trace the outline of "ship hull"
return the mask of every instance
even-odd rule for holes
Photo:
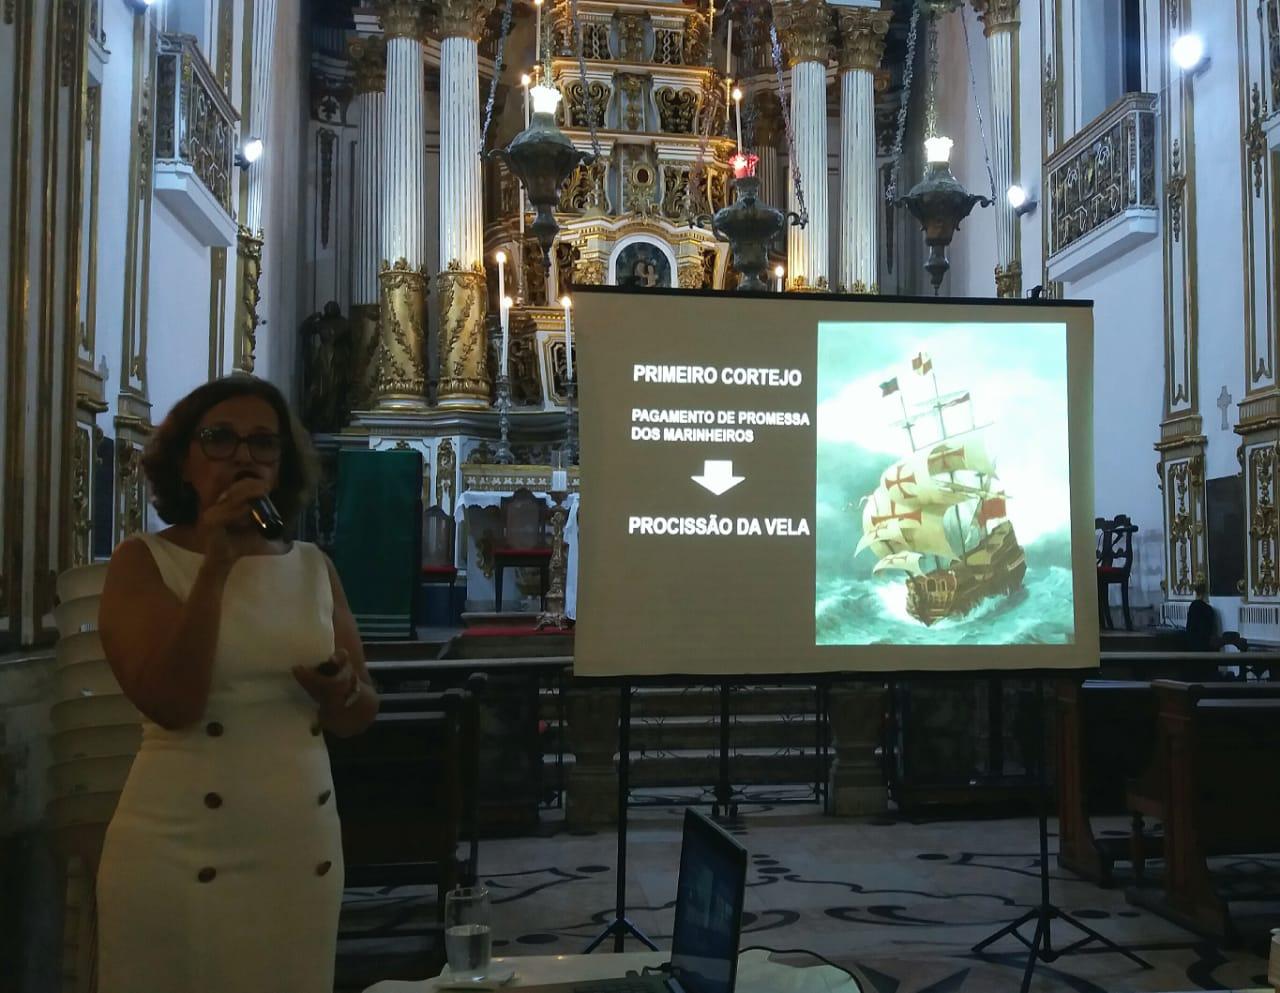
[[[921,576],[907,578],[907,610],[915,618],[927,626],[945,618],[964,616],[990,597],[1010,594],[1022,586],[1026,570],[1025,554],[1017,541],[1011,522],[1005,521],[994,527],[985,539],[962,560],[947,568]]]

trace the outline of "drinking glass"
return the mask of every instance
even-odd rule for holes
[[[481,886],[456,888],[446,894],[445,917],[446,952],[450,974],[460,976],[483,976],[489,968],[491,953],[490,901],[488,890]]]

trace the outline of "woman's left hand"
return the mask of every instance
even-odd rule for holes
[[[322,711],[330,712],[341,709],[347,700],[359,689],[358,675],[348,661],[347,652],[343,649],[337,649],[327,660],[339,666],[332,675],[324,675],[317,671],[316,667],[294,666],[292,671],[297,681],[317,703]]]

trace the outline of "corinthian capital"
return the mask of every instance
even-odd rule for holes
[[[984,24],[984,33],[988,37],[1000,30],[1015,30],[1019,24],[1019,0],[971,0],[973,6]]]
[[[376,6],[386,39],[401,38],[422,39],[425,34],[425,19],[426,9],[422,0],[380,0]]]
[[[352,39],[349,44],[349,59],[354,75],[354,90],[356,94],[381,93],[386,90],[386,46],[384,37],[374,35]]]
[[[840,9],[838,17],[840,41],[839,60],[841,70],[862,70],[873,72],[878,69],[884,53],[888,31],[893,11],[867,7],[849,7]]]
[[[819,62],[825,65],[829,60],[831,52],[831,10],[823,0],[774,0],[774,19],[786,53],[788,65],[793,66],[805,62]]]
[[[437,18],[437,33],[441,39],[452,37],[463,37],[477,41],[481,38],[485,22],[494,5],[494,0],[440,0]]]

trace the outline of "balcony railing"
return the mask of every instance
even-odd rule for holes
[[[156,95],[155,174],[157,194],[204,245],[234,245],[236,225],[232,192],[235,167],[238,115],[200,52],[194,36],[167,33],[159,37],[156,72]]]
[[[1051,259],[1130,212],[1157,213],[1156,95],[1136,93],[1124,97],[1061,148],[1048,162],[1048,188],[1050,219],[1049,252]]]

